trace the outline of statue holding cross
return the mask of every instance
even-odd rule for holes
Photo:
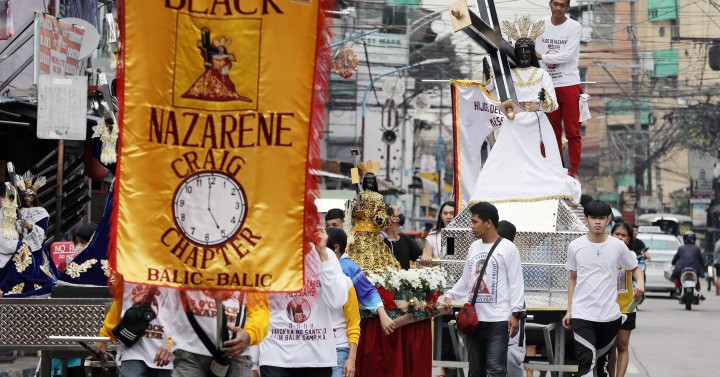
[[[493,0],[477,0],[479,15],[469,11],[466,0],[459,0],[449,6],[451,14],[452,23],[455,31],[463,31],[476,43],[485,50],[490,58],[496,81],[496,92],[501,103],[510,100],[516,100],[515,89],[511,76],[510,69],[517,66],[515,59],[513,46],[502,37],[501,26],[498,20]]]
[[[493,0],[477,0],[478,14],[469,11],[465,0],[461,0],[450,7],[455,30],[463,32],[484,49],[490,57],[494,74],[494,93],[483,89],[484,97],[476,96],[471,99],[488,100],[506,115],[496,142],[482,167],[470,192],[468,204],[449,227],[459,226],[443,236],[446,242],[454,235],[454,240],[459,238],[460,228],[472,220],[472,234],[473,238],[478,224],[474,204],[481,202],[490,202],[496,205],[501,219],[511,218],[513,214],[523,221],[540,216],[531,210],[517,212],[512,209],[538,202],[557,213],[556,206],[567,206],[562,200],[579,202],[581,191],[580,182],[570,176],[562,164],[560,150],[555,142],[555,134],[547,115],[559,107],[552,78],[539,64],[535,49],[535,41],[544,32],[545,22],[532,22],[529,17],[522,17],[517,24],[498,21]],[[506,302],[493,308],[498,311],[478,311],[478,318],[484,327],[482,337],[475,334],[466,336],[469,360],[469,374],[494,376],[523,375],[522,366],[524,351],[520,338],[508,339],[508,327],[523,314]],[[464,95],[454,95],[454,107],[456,134],[460,135],[457,147],[461,151],[483,139],[492,127],[481,127],[473,122],[493,123],[477,114],[484,109]],[[501,286],[502,281],[489,280],[489,291],[507,295],[510,288]],[[500,313],[511,314],[502,328],[493,329],[490,325],[501,318],[492,316]],[[485,88],[488,80],[484,78],[464,85]],[[473,270],[473,259],[468,248],[465,269]],[[461,289],[463,282],[462,276],[451,290]],[[475,247],[480,243],[488,250],[491,246],[471,238]],[[472,175],[472,171],[465,170],[465,177]],[[524,262],[528,262],[527,256],[520,254]],[[513,45],[503,38],[503,31]],[[458,175],[455,179],[463,180],[463,175]],[[499,355],[490,358],[484,355]],[[486,259],[494,260],[495,255]]]
[[[480,17],[469,11],[465,2],[461,1],[450,6],[456,30],[464,32],[485,49],[491,59],[495,78],[494,101],[500,102],[499,110],[504,113],[510,122],[504,126],[494,147],[478,176],[469,197],[470,202],[487,201],[491,202],[541,200],[564,198],[578,203],[581,193],[580,183],[572,177],[562,165],[561,151],[555,142],[555,134],[546,114],[554,111],[559,107],[552,80],[548,73],[540,67],[535,50],[535,41],[545,30],[545,21],[533,23],[528,16],[523,16],[516,25],[506,21],[501,25],[497,18],[492,0],[478,0]],[[509,40],[514,42],[514,46],[504,39],[503,31]],[[487,135],[473,135],[483,138]]]
[[[545,32],[537,37],[535,42],[537,59],[541,61],[541,68],[549,73],[557,91],[558,109],[548,115],[553,128],[557,145],[562,155],[563,142],[563,130],[568,141],[569,172],[576,180],[581,160],[581,146],[579,104],[580,96],[583,92],[580,82],[578,66],[581,27],[579,23],[566,16],[571,0],[550,0],[552,16],[542,19],[546,26]],[[493,0],[474,0],[478,8],[478,15],[468,10],[467,0],[459,0],[449,6],[453,25],[455,31],[462,31],[487,52],[491,59],[496,79],[499,99],[504,104],[500,108],[511,120],[518,108],[512,105],[513,100],[517,100],[509,69],[517,66],[512,46],[502,38],[501,30]]]

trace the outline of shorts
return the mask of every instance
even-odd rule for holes
[[[634,313],[630,313],[626,314],[627,317],[625,321],[620,325],[620,329],[622,330],[631,331],[635,329],[636,327],[636,312],[632,312]]]

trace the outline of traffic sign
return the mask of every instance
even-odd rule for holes
[[[62,241],[60,242],[55,242],[50,245],[50,251],[51,257],[56,266],[61,267],[63,271],[67,263],[72,260],[75,256],[75,247],[73,242],[69,241]]]

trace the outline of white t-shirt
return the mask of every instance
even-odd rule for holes
[[[303,368],[332,367],[337,365],[336,349],[331,314],[332,309],[342,309],[348,298],[348,286],[338,260],[333,251],[327,248],[328,260],[321,263],[314,249],[306,258],[306,264],[318,265],[318,280],[307,281],[305,289],[298,292],[276,295],[274,306],[280,305],[286,310],[271,310],[269,332],[259,346],[259,364],[284,368]],[[319,292],[319,298],[309,297],[316,288]]]
[[[580,23],[569,18],[562,24],[557,26],[553,25],[549,16],[543,19],[545,23],[545,32],[537,38],[535,42],[536,51],[542,55],[540,66],[549,73],[556,88],[580,84],[580,78],[578,66],[579,60],[579,49],[582,30]]]
[[[204,290],[188,290],[180,294],[185,294],[189,308],[194,314],[195,319],[200,327],[217,348],[221,348],[217,341],[217,307],[215,299]],[[175,314],[174,323],[176,333],[173,337],[174,348],[180,349],[191,353],[208,356],[212,355],[193,329],[182,306],[182,301],[178,296],[177,301],[181,305]],[[247,318],[244,305],[240,307],[240,299],[245,296],[238,292],[234,292],[232,297],[222,302],[226,316],[228,325],[243,327]],[[242,355],[250,355],[250,348],[246,348]],[[228,339],[231,339],[234,333],[228,329]],[[237,321],[238,315],[241,320]]]
[[[597,322],[610,322],[622,316],[617,301],[617,283],[618,269],[634,270],[638,265],[635,253],[629,250],[623,242],[609,235],[604,243],[591,243],[586,235],[572,241],[568,247],[566,266],[568,270],[577,272],[577,282],[572,300],[571,315],[574,318]]]
[[[340,308],[335,308],[331,309],[332,324],[335,340],[335,344],[336,348],[349,347],[349,340],[347,332],[347,323],[345,317],[344,310],[344,306]],[[345,274],[342,279],[346,285],[346,290],[353,286],[352,280],[348,277]]]
[[[173,295],[174,290],[168,288],[158,287],[154,297],[150,303],[153,310],[156,314],[156,318],[151,321],[143,337],[138,340],[133,346],[128,348],[121,344],[122,360],[139,360],[144,361],[149,368],[173,370],[173,366],[172,362],[165,366],[158,366],[154,360],[156,354],[160,347],[166,343],[169,337],[175,338],[172,327],[172,322],[174,318],[174,313],[175,303],[173,303]],[[127,282],[125,282],[123,288],[123,294],[122,315],[124,315],[126,310],[143,300],[150,288],[149,286]]]
[[[253,363],[252,366],[252,371],[258,371],[259,369],[258,361],[259,357],[259,346],[255,345],[257,346],[251,346],[248,348]]]
[[[513,242],[503,239],[494,250],[486,269],[483,279],[484,285],[480,287],[475,307],[480,322],[492,322],[507,321],[513,311],[522,311],[524,300],[524,282],[519,251]],[[483,243],[481,239],[471,243],[464,267],[463,274],[446,296],[453,300],[457,300],[467,295],[467,302],[471,301],[475,286],[475,282],[493,243]]]
[[[437,231],[433,230],[426,236],[425,241],[431,246],[433,258],[444,258],[446,255],[446,246],[442,246],[441,239],[441,233]]]

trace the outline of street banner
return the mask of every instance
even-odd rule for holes
[[[87,131],[87,95],[88,81],[86,76],[66,76],[40,75],[37,88],[38,94],[37,129],[36,134],[39,139],[72,140],[85,140]]]
[[[34,36],[35,56],[34,62],[35,74],[34,78],[36,85],[40,75],[66,76],[75,76],[80,74],[80,68],[81,64],[79,60],[80,50],[84,34],[84,28],[64,22],[50,15],[36,12],[34,26],[35,32]]]
[[[111,263],[127,282],[177,287],[275,292],[298,291],[303,288],[303,253],[309,251],[310,232],[314,230],[317,213],[314,203],[318,188],[308,169],[318,164],[320,134],[329,75],[324,56],[329,58],[323,0],[258,0],[242,1],[182,0],[151,1],[125,0],[120,9],[121,47],[119,81],[121,108],[114,241]]]
[[[482,85],[479,81],[459,80],[451,80],[455,165],[454,191],[458,212],[468,204],[482,165],[481,156],[481,147],[489,133],[502,126],[505,117],[495,105],[499,103]]]

